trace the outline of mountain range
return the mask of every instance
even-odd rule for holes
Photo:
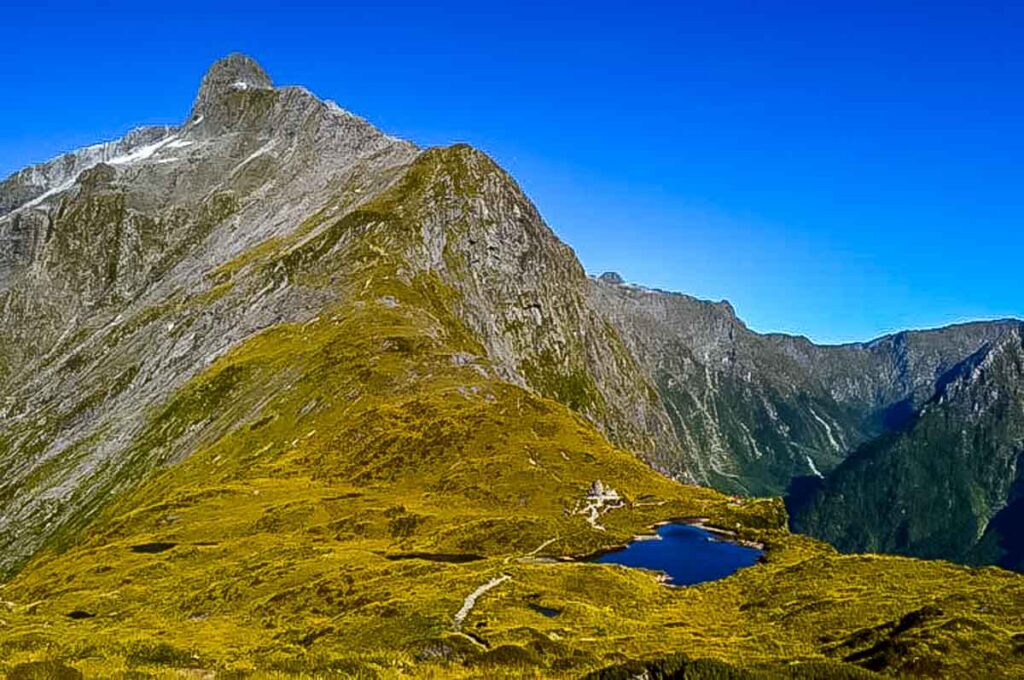
[[[181,126],[146,128],[18,172],[0,183],[0,555],[1,669],[16,678],[43,671],[102,677],[192,669],[222,673],[513,676],[524,668],[563,678],[638,664],[713,663],[706,677],[868,677],[873,674],[1022,674],[1024,581],[1007,571],[877,555],[844,555],[788,526],[849,552],[890,553],[1023,568],[1024,326],[1015,319],[901,333],[860,344],[820,347],[801,337],[752,333],[729,306],[629,284],[613,273],[590,277],[509,175],[467,144],[421,150],[300,87],[276,87],[256,61],[236,54],[213,65]],[[765,547],[763,564],[694,589],[668,589],[642,573],[576,560],[679,517],[698,518]],[[579,512],[599,480],[623,499],[622,506]],[[478,588],[498,593],[474,608]],[[558,618],[532,612],[542,601]]]

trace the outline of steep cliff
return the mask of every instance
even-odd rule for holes
[[[1021,569],[1019,549],[1013,543],[1023,517],[1018,499],[1022,476],[1021,461],[1024,454],[1024,349],[1021,326],[1017,326],[946,373],[932,398],[905,420],[897,430],[866,443],[821,482],[802,485],[790,500],[794,528],[828,540],[844,550],[892,552],[970,562],[999,563],[1011,568]]]
[[[729,303],[710,303],[687,296],[629,285],[609,276],[592,280],[592,301],[619,332],[629,349],[653,380],[696,477],[721,489],[752,494],[782,494],[795,478],[826,474],[862,444],[901,427],[939,389],[949,371],[987,345],[1013,332],[1018,323],[1012,321],[968,324],[929,331],[904,332],[867,343],[833,346],[817,346],[804,338],[777,334],[765,335],[752,332],[738,319]]]

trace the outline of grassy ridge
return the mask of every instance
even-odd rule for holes
[[[652,663],[678,654],[769,674],[789,664],[842,664],[882,671],[999,677],[1024,674],[1024,578],[994,569],[971,570],[942,563],[869,556],[841,556],[820,543],[788,534],[780,501],[734,501],[714,491],[673,483],[606,441],[590,423],[564,406],[498,379],[476,340],[450,313],[454,293],[435,276],[406,269],[401,255],[418,233],[409,200],[432,191],[440,169],[417,167],[381,198],[326,224],[307,241],[270,246],[224,274],[227,278],[269,274],[335,291],[337,302],[308,324],[272,326],[219,358],[152,416],[143,436],[200,432],[198,451],[181,462],[172,458],[135,489],[111,501],[88,531],[60,550],[40,554],[0,591],[0,670],[14,677],[62,668],[91,677],[179,677],[183,673],[387,677],[573,677],[636,660]],[[767,561],[723,581],[682,589],[664,587],[650,573],[609,565],[557,561],[624,542],[657,521],[698,516],[767,544]],[[598,479],[624,496],[627,504],[600,517],[601,530],[576,513],[591,483]],[[468,595],[505,577],[479,597],[458,624]],[[544,617],[529,605],[557,609],[557,617]]]

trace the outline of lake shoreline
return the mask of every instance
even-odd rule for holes
[[[573,558],[563,557],[563,561],[610,563],[654,572],[661,583],[675,587],[689,586],[726,577],[747,566],[752,566],[763,558],[764,548],[761,544],[737,538],[733,532],[719,527],[708,526],[706,518],[688,517],[679,519],[659,521],[651,526],[653,533],[636,535],[631,541]],[[701,537],[683,536],[678,532],[663,535],[662,528],[673,526],[695,530]],[[679,561],[678,546],[681,542],[695,559]],[[633,550],[632,556],[623,561],[601,559],[610,555],[625,554]],[[665,554],[657,555],[658,545],[664,540],[673,543],[662,550]],[[720,546],[732,546],[732,548],[717,547],[708,552],[703,541]],[[720,574],[723,565],[735,567],[730,571]],[[746,551],[757,553],[752,562]],[[742,549],[743,557],[737,555],[736,548]]]

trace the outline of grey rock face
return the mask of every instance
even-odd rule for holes
[[[218,112],[225,112],[230,106],[230,98],[233,92],[245,92],[251,90],[271,90],[273,86],[272,81],[259,64],[249,57],[241,54],[232,54],[214,65],[204,77],[192,110],[191,119],[193,120],[201,116],[215,117]]]
[[[481,340],[490,359],[506,379],[563,402],[598,424],[613,440],[655,464],[677,463],[683,456],[651,382],[624,347],[616,332],[589,302],[590,281],[571,250],[555,236],[513,180],[486,156],[464,145],[432,152],[435,190],[421,210],[424,251],[409,254],[408,260],[414,266],[436,272],[460,294],[453,309]],[[690,480],[686,467],[676,466],[680,476]]]
[[[101,163],[119,163],[130,159],[132,153],[145,148],[170,134],[171,129],[164,127],[144,127],[133,131],[120,140],[98,144],[61,156],[46,163],[25,169],[0,182],[0,216],[16,210],[24,211],[68,190],[81,173]]]
[[[625,282],[621,275],[616,272],[605,272],[598,277],[598,280],[606,283],[613,284],[621,284],[625,283]]]

